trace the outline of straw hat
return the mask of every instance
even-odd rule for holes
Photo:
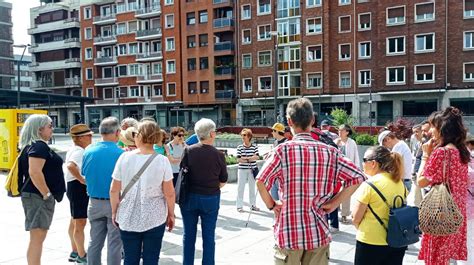
[[[122,130],[119,136],[121,142],[127,146],[135,146],[134,137],[138,132],[138,130],[134,127],[130,127],[125,130]]]
[[[76,124],[70,128],[70,133],[69,131],[70,136],[77,136],[92,135],[93,133],[91,129],[85,124]]]

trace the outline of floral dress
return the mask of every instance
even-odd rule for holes
[[[443,175],[443,164],[444,158],[448,159],[448,152],[451,160],[447,160],[446,172],[453,199],[458,206],[464,218],[463,223],[458,232],[458,233],[446,236],[436,236],[427,234],[423,234],[420,253],[418,258],[425,261],[425,265],[441,265],[448,264],[449,259],[460,260],[466,260],[467,256],[466,233],[466,213],[467,191],[468,165],[461,162],[460,158],[460,154],[457,149],[443,148],[437,148],[432,153],[424,169],[423,176],[429,180],[431,185],[442,183]]]

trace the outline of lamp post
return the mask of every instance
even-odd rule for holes
[[[13,45],[14,48],[23,48],[23,51],[19,61],[17,63],[17,101],[17,109],[20,109],[21,100],[20,99],[20,65],[22,61],[26,48],[30,46],[30,44],[23,44],[21,45]]]
[[[369,79],[370,83],[369,88],[369,102],[368,100],[369,108],[369,124],[370,122],[369,134],[372,135],[372,102],[372,91],[371,86],[372,88],[372,81],[375,79]]]
[[[274,76],[273,80],[274,88],[274,122],[279,122],[278,117],[278,66],[278,42],[279,32],[277,31],[270,31],[270,35],[274,37],[274,55],[273,53],[274,59]]]

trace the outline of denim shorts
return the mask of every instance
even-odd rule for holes
[[[25,215],[25,230],[29,231],[33,229],[43,229],[48,230],[52,222],[54,212],[55,204],[55,200],[53,196],[50,196],[46,201],[39,195],[35,193],[22,192],[21,197],[23,207]]]

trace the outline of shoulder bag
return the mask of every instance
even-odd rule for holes
[[[187,180],[187,175],[189,171],[188,162],[189,157],[188,149],[186,148],[183,153],[183,159],[177,179],[175,189],[175,202],[180,205],[181,205],[185,202],[186,198]]]
[[[120,200],[122,200],[129,191],[139,179],[143,173],[146,169],[151,163],[158,154],[158,153],[155,152],[148,158],[144,164],[140,169],[134,176],[124,189],[125,190],[121,193]]]

